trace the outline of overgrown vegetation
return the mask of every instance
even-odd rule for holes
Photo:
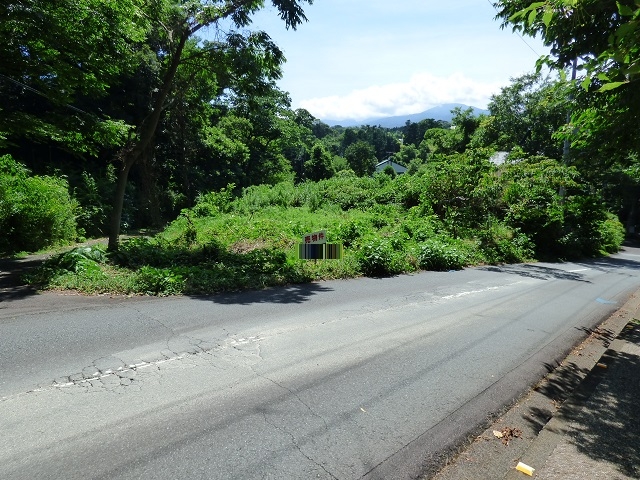
[[[540,60],[561,70],[557,78],[531,74],[515,79],[488,103],[489,115],[474,116],[472,109],[454,108],[450,121],[426,119],[394,129],[365,125],[355,128],[331,127],[302,109],[292,110],[289,95],[276,87],[285,57],[266,33],[250,30],[251,16],[266,3],[254,0],[213,8],[211,2],[68,0],[34,0],[27,5],[12,2],[1,7],[0,46],[0,254],[6,255],[108,234],[110,253],[95,248],[76,250],[48,262],[31,280],[44,288],[72,288],[84,291],[159,294],[202,293],[360,275],[390,275],[422,269],[449,270],[476,264],[591,256],[615,252],[623,240],[622,219],[630,235],[638,231],[640,188],[638,121],[638,5],[631,2],[497,1],[500,19],[527,34],[540,34],[558,57]],[[340,261],[301,262],[294,255],[303,232],[327,229],[329,241],[345,245],[345,258]],[[306,21],[303,9],[310,0],[275,0],[271,3],[289,28]],[[158,236],[119,243],[120,230],[166,227]],[[402,176],[391,169],[374,174],[377,163],[389,158],[408,169]],[[572,82],[563,70],[582,58]],[[195,36],[206,27],[214,30],[208,42]]]
[[[547,256],[566,258],[597,255],[617,251],[624,237],[622,225],[592,196],[586,195],[576,170],[543,158],[520,158],[500,167],[490,164],[483,152],[452,155],[424,166],[419,174],[393,177],[380,173],[368,178],[345,174],[317,182],[291,183],[246,187],[239,196],[233,196],[234,185],[200,196],[195,206],[186,210],[154,238],[136,238],[124,242],[118,252],[107,255],[101,249],[77,249],[51,259],[29,281],[47,288],[70,288],[88,292],[144,293],[156,295],[197,294],[289,284],[319,279],[392,275],[420,270],[453,270],[484,263],[520,262]],[[343,260],[303,261],[297,259],[297,246],[306,232],[326,230],[328,243],[341,243],[345,247]]]
[[[47,246],[70,241],[76,239],[76,227],[75,214],[78,205],[69,195],[67,182],[62,178],[50,176],[33,176],[25,166],[17,162],[9,155],[0,156],[0,233],[0,255],[5,255],[20,251],[34,251]]]

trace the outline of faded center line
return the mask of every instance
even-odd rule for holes
[[[486,292],[499,290],[503,288],[508,287],[522,283],[522,281],[519,281],[507,284],[489,287],[477,290],[465,291],[454,294],[441,297],[442,299],[446,300],[458,298],[469,295]]]

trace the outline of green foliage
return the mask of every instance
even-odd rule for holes
[[[108,219],[111,212],[111,205],[105,201],[112,196],[113,188],[113,182],[106,178],[98,179],[93,175],[88,172],[84,171],[81,174],[81,182],[74,190],[74,198],[79,202],[78,212],[76,216],[79,234],[93,238],[102,236],[106,233]]]
[[[74,240],[76,236],[76,221],[74,215],[78,205],[69,197],[67,180],[49,176],[31,176],[24,166],[16,162],[10,156],[6,155],[0,158],[0,229],[3,233],[0,237],[0,253],[8,254],[18,251],[35,251],[45,247]]]
[[[458,152],[464,140],[464,136],[460,130],[452,129],[433,128],[426,131],[423,140],[420,145],[420,155],[425,158],[432,154],[450,154]]]
[[[334,173],[332,163],[332,159],[329,153],[321,143],[316,143],[313,147],[311,153],[311,158],[304,165],[304,177],[310,180],[317,181],[331,177]]]
[[[611,213],[607,212],[606,218],[599,223],[598,228],[600,235],[600,254],[610,254],[618,252],[625,239],[625,231],[624,227],[617,217]]]
[[[45,262],[45,268],[49,268],[53,270],[62,270],[77,274],[86,274],[93,275],[101,272],[100,265],[106,261],[106,254],[103,248],[97,247],[78,247],[54,257]]]
[[[323,278],[345,278],[359,275],[384,276],[423,269],[434,270],[453,270],[476,264],[520,262],[542,257],[562,258],[593,255],[617,250],[623,237],[620,224],[609,214],[598,196],[589,192],[575,169],[544,158],[519,155],[501,167],[495,167],[487,161],[490,151],[479,150],[432,159],[419,174],[390,177],[382,173],[369,177],[359,177],[346,171],[319,182],[307,181],[296,185],[292,182],[246,187],[236,198],[232,184],[222,190],[201,195],[193,209],[186,209],[159,234],[152,238],[136,238],[125,241],[106,263],[98,263],[100,271],[73,267],[85,261],[69,261],[70,268],[41,284],[96,292],[110,287],[116,291],[161,295],[210,293],[300,282]],[[297,247],[305,233],[326,229],[328,243],[341,243],[344,247],[344,259],[313,262],[297,260]]]
[[[537,74],[527,74],[512,80],[511,84],[503,88],[499,94],[492,96],[488,107],[491,113],[490,117],[482,119],[477,130],[473,132],[471,144],[476,147],[493,147],[498,150],[507,151],[518,148],[531,155],[545,155],[552,158],[560,158],[563,144],[552,136],[565,124],[570,94],[566,86]]]
[[[136,289],[142,293],[162,296],[180,294],[184,292],[185,280],[182,274],[175,269],[167,268],[159,268],[148,266],[143,266],[136,276]]]
[[[561,69],[571,64],[574,59],[580,58],[584,64],[580,68],[587,71],[587,81],[584,86],[589,86],[591,78],[605,82],[601,91],[605,92],[619,87],[635,80],[640,72],[640,27],[637,22],[640,15],[640,6],[631,0],[605,1],[546,0],[542,1],[504,0],[495,4],[499,9],[499,15],[506,24],[511,24],[513,28],[532,36],[540,35],[546,45],[550,46],[555,58],[543,57],[539,63],[547,63]]]
[[[190,211],[197,217],[212,216],[221,213],[226,213],[230,211],[233,199],[233,192],[236,186],[232,183],[218,191],[214,191],[199,195],[194,206]]]
[[[478,232],[479,245],[483,256],[486,262],[491,264],[524,262],[534,258],[534,244],[528,236],[501,223],[494,221],[489,221],[488,225]]]
[[[369,238],[365,240],[360,244],[356,257],[361,272],[368,276],[372,276],[376,277],[397,274],[404,271],[402,245],[401,243],[389,238],[384,237],[380,238]]]
[[[470,263],[464,252],[459,249],[454,243],[450,243],[439,239],[430,239],[418,245],[418,253],[417,257],[420,268],[439,271],[450,270],[458,270],[463,268]]]
[[[618,251],[624,237],[624,230],[621,224],[603,208],[603,204],[601,200],[591,195],[577,195],[568,199],[566,206],[564,235],[559,240],[564,255],[570,258],[577,258],[587,256],[595,256]]]
[[[76,287],[77,282],[72,281],[81,278],[87,286],[87,290],[93,290],[92,284],[98,284],[107,278],[101,266],[106,263],[107,259],[104,249],[98,246],[75,247],[68,251],[54,256],[45,261],[41,267],[27,276],[26,280],[30,283],[45,288],[65,285],[70,288]],[[70,284],[69,279],[73,279]]]
[[[352,220],[348,222],[339,224],[336,230],[336,234],[337,241],[341,243],[346,247],[350,247],[359,239],[369,233],[372,233],[372,229],[370,225],[359,219],[357,220]]]
[[[446,130],[451,127],[450,123],[445,121],[432,119],[425,119],[415,123],[408,121],[402,129],[403,139],[402,147],[410,146],[417,148],[424,138],[425,132],[430,129],[442,129]]]
[[[344,155],[351,169],[359,176],[371,175],[374,172],[377,161],[374,148],[367,142],[360,140],[348,146],[345,150]]]
[[[395,169],[390,165],[388,165],[384,168],[383,172],[384,174],[390,176],[388,177],[395,178],[397,175]]]
[[[0,86],[0,108],[4,112],[0,119],[0,131],[7,133],[10,139],[27,138],[45,143],[55,142],[77,153],[88,152],[95,155],[99,149],[122,145],[130,128],[124,122],[111,119],[82,104],[87,110],[76,107],[85,98],[96,98],[104,96],[120,75],[133,72],[134,45],[143,40],[147,19],[138,13],[140,5],[137,1],[106,2],[99,0],[58,1],[34,0],[29,2],[5,3],[0,8],[0,55],[3,59]]]

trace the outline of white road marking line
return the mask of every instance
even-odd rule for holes
[[[521,283],[520,281],[508,284],[496,286],[488,287],[479,290],[465,291],[454,294],[441,297],[443,299],[447,300],[461,297],[473,294],[486,292],[498,290],[503,289],[501,288],[512,286]]]

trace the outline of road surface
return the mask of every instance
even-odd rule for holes
[[[482,267],[453,272],[428,272],[391,278],[324,282],[263,291],[188,298],[86,297],[53,293],[4,299],[0,304],[0,479],[175,479],[393,479],[416,478],[435,469],[451,449],[536,382],[594,327],[623,304],[640,286],[640,250],[629,247],[611,258],[575,263]]]

